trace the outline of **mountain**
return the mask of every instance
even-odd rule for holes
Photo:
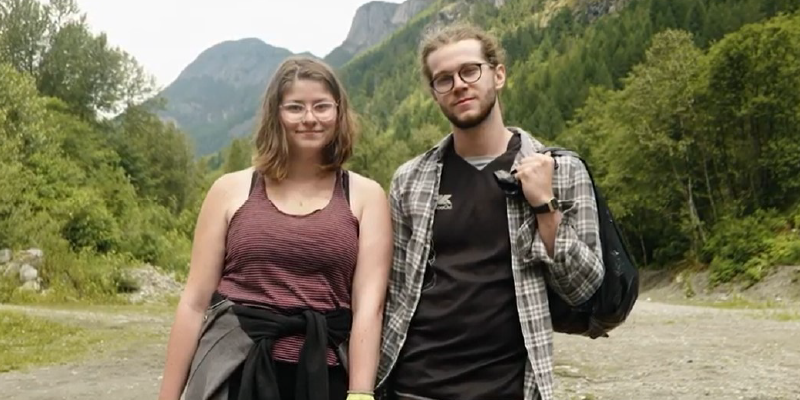
[[[341,45],[323,59],[337,66],[358,111],[380,129],[393,130],[398,139],[409,138],[415,128],[425,124],[446,127],[446,122],[436,112],[419,83],[417,52],[420,39],[430,29],[459,20],[468,20],[495,33],[506,48],[510,70],[508,85],[504,92],[507,120],[554,139],[566,128],[592,87],[617,88],[628,71],[641,60],[653,33],[668,28],[692,29],[698,44],[705,45],[742,25],[796,4],[793,0],[766,2],[761,0],[602,0],[407,0],[402,4],[371,2],[362,6],[353,18],[351,28]],[[270,46],[256,39],[221,43],[206,51],[163,93],[169,105],[161,117],[175,120],[193,139],[198,157],[216,153],[228,145],[232,139],[252,132],[254,120],[266,82],[275,65],[291,54],[288,50]],[[256,72],[252,71],[255,59],[260,60]],[[242,74],[253,74],[252,79],[241,79]]]
[[[647,268],[675,267],[690,279],[699,268],[708,267],[708,282],[719,290],[746,288],[784,266],[800,265],[800,140],[800,7],[798,0],[438,0],[371,48],[360,52],[338,70],[364,126],[347,168],[379,181],[386,188],[397,167],[447,134],[449,127],[420,76],[417,50],[421,36],[434,27],[464,18],[493,32],[506,50],[507,81],[500,94],[505,124],[523,127],[547,145],[565,146],[578,152],[587,162],[638,265]],[[139,93],[122,93],[140,82],[139,67],[122,52],[109,47],[103,35],[95,36],[75,18],[36,9],[36,2],[5,2],[12,25],[0,23],[0,193],[0,249],[42,248],[54,265],[40,270],[50,300],[101,298],[131,287],[123,266],[147,263],[185,274],[194,226],[203,198],[219,174],[242,168],[252,145],[238,139],[208,160],[193,161],[184,134],[142,107],[132,105],[111,121],[96,119],[106,103],[127,102]],[[257,101],[246,99],[261,91],[268,72],[287,52],[253,39],[223,43],[203,53],[165,93],[178,100],[169,105],[176,121],[206,131],[205,140],[227,139],[252,117]],[[686,297],[706,290],[694,279],[681,280]],[[0,302],[10,299],[3,294],[5,285],[0,281]],[[204,119],[221,125],[213,132]]]
[[[441,2],[424,11],[376,47],[355,57],[339,70],[354,106],[366,121],[349,168],[389,186],[392,175],[400,164],[426,150],[451,129],[420,77],[417,51],[420,39],[430,28],[464,18],[496,34],[506,51],[507,81],[500,95],[505,124],[524,128],[545,144],[572,148],[584,157],[622,229],[626,244],[640,266],[709,266],[714,284],[740,278],[744,282],[759,281],[773,265],[794,265],[783,254],[790,254],[784,233],[800,227],[800,191],[797,132],[800,125],[800,68],[794,60],[800,58],[800,1],[783,0],[507,0],[498,8],[496,2],[471,0]],[[800,240],[791,245],[800,250]]]
[[[161,92],[160,96],[167,100],[166,109],[159,114],[162,118],[173,121],[183,130],[189,133],[195,144],[195,150],[198,155],[213,153],[228,144],[231,138],[248,133],[261,97],[269,78],[280,63],[293,53],[287,49],[271,46],[258,39],[248,38],[239,40],[222,42],[204,51],[180,73],[177,79]]]
[[[173,121],[192,138],[197,156],[213,154],[229,144],[233,139],[250,134],[254,126],[260,101],[268,81],[277,66],[293,53],[287,49],[268,45],[256,37],[222,42],[204,51],[168,86],[157,96],[166,100],[166,109],[158,114],[163,119]],[[366,3],[357,10],[347,37],[342,44],[325,57],[330,64],[337,67],[346,63],[355,56],[372,47],[408,22],[412,18],[435,0],[407,0],[401,4],[378,1]],[[299,54],[317,57],[307,52]]]
[[[352,22],[350,30],[344,42],[325,57],[326,62],[335,67],[341,66],[360,53],[376,45],[405,24],[412,18],[429,6],[434,3],[434,0],[408,0],[400,4],[380,1],[369,2],[359,7]]]

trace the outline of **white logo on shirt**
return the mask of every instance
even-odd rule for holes
[[[438,196],[437,194],[437,199],[436,210],[449,210],[453,207],[452,203],[450,199],[452,195],[450,194],[439,194]]]

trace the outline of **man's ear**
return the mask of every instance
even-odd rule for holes
[[[506,70],[504,64],[499,64],[494,68],[495,74],[494,73],[495,81],[495,88],[498,90],[504,87],[506,79]]]

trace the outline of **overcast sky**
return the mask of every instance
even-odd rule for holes
[[[295,53],[309,51],[322,58],[344,40],[356,11],[366,0],[77,0],[82,12],[86,14],[90,25],[95,32],[104,31],[112,44],[121,47],[130,53],[157,79],[160,86],[164,87],[174,80],[185,66],[195,59],[200,52],[219,42],[255,36],[274,46],[286,48]],[[399,4],[403,0],[383,0]]]

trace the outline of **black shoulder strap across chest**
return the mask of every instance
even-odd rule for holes
[[[349,173],[348,171],[343,169],[342,172],[342,185],[344,190],[344,194],[347,202],[350,204],[350,184]]]
[[[251,182],[249,192],[250,195],[252,195],[252,193],[256,185],[258,179],[260,175],[257,170],[254,170],[251,178]]]

